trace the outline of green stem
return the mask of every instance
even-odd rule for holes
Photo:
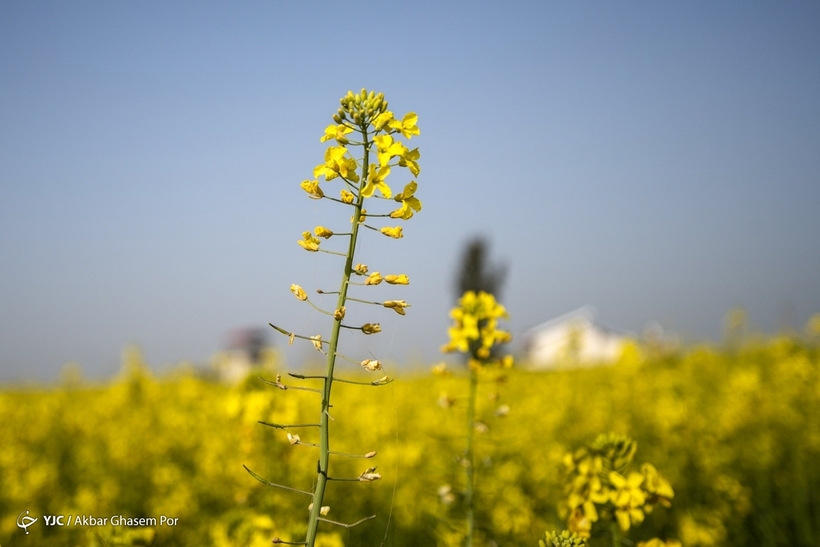
[[[322,393],[320,432],[320,458],[318,463],[317,482],[313,497],[313,505],[310,513],[305,544],[309,547],[314,547],[326,485],[328,480],[330,448],[329,443],[329,415],[331,390],[341,323],[339,320],[334,320],[327,356],[327,361]],[[353,262],[359,227],[359,221],[364,199],[361,193],[368,172],[369,154],[369,148],[365,146],[358,196],[351,222],[351,231],[344,269],[339,291],[336,310],[345,306],[349,281],[353,268]],[[368,143],[367,126],[363,125],[360,129],[364,143]]]
[[[612,543],[613,547],[621,547],[620,533],[619,526],[616,520],[613,520],[611,524],[611,529]]]
[[[472,547],[475,524],[474,505],[475,489],[474,491],[475,481],[474,442],[475,426],[475,411],[478,379],[476,370],[469,366],[470,379],[467,424],[468,429],[467,434],[467,445],[465,457],[467,461],[466,474],[466,491],[465,495],[467,526],[467,534],[466,547]]]

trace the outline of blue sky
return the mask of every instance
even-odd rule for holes
[[[382,272],[408,272],[413,284],[402,289],[378,287],[379,297],[407,299],[413,306],[404,319],[386,309],[373,315],[385,332],[364,342],[349,336],[350,351],[401,362],[438,360],[453,299],[453,278],[464,243],[478,233],[490,238],[493,258],[510,266],[503,298],[514,334],[583,305],[595,305],[603,324],[638,333],[652,319],[690,340],[719,339],[724,315],[732,306],[745,306],[755,327],[774,332],[784,320],[801,326],[820,306],[820,32],[820,4],[809,2],[515,2],[418,2],[411,4],[244,2],[3,2],[0,8],[0,380],[53,379],[66,361],[78,361],[90,377],[115,373],[124,345],[137,342],[156,368],[185,359],[203,362],[225,345],[228,330],[272,322],[312,334],[328,329],[327,320],[292,298],[290,284],[334,290],[340,271],[334,257],[305,253],[295,243],[302,231],[340,219],[337,208],[307,199],[299,185],[322,159],[325,146],[318,140],[348,88],[383,91],[396,114],[417,111],[421,130],[419,191],[425,209],[406,224],[404,240],[370,237],[360,245],[361,259]],[[287,352],[289,364],[300,363],[313,350],[294,346]]]

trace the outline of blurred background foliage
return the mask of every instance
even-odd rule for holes
[[[725,347],[703,346],[680,349],[630,344],[615,365],[571,370],[486,372],[479,391],[478,500],[479,541],[483,545],[534,546],[546,531],[566,528],[558,515],[565,477],[564,456],[604,432],[627,435],[637,442],[640,461],[652,462],[676,490],[672,508],[659,508],[629,534],[633,542],[655,537],[680,539],[685,546],[810,546],[820,534],[820,321],[814,319],[808,336],[788,335],[734,338]],[[245,546],[270,545],[270,539],[302,540],[308,497],[265,486],[244,471],[243,464],[269,481],[309,490],[316,449],[287,443],[286,432],[258,425],[257,420],[285,423],[313,422],[313,393],[271,388],[256,377],[276,375],[276,363],[232,386],[214,381],[184,366],[160,378],[153,375],[136,348],[125,352],[121,376],[108,382],[84,381],[78,370],[69,368],[57,386],[5,386],[0,393],[0,545],[82,545]],[[443,376],[402,374],[401,368],[389,372],[400,381],[378,388],[342,384],[334,392],[334,450],[361,454],[378,449],[375,460],[334,458],[332,475],[357,477],[368,465],[378,465],[384,479],[373,484],[332,483],[326,499],[331,508],[328,518],[350,523],[375,513],[378,517],[349,530],[323,523],[320,545],[457,545],[463,532],[460,460],[464,444],[465,380],[462,370]],[[33,515],[76,515],[179,518],[177,525],[142,529],[32,525],[28,537],[16,525],[17,515],[25,509]],[[312,441],[313,430],[299,429],[302,440]]]

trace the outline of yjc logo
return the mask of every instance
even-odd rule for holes
[[[26,510],[18,514],[17,522],[17,526],[25,530],[26,534],[30,534],[29,533],[28,527],[35,523],[38,519],[37,518],[28,516],[30,511]]]

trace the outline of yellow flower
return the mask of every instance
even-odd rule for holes
[[[293,445],[298,444],[301,442],[300,436],[298,434],[294,434],[288,433],[287,436],[288,441]]]
[[[407,220],[411,218],[415,212],[421,211],[422,205],[420,201],[414,195],[417,188],[417,182],[412,181],[406,185],[402,193],[395,196],[394,200],[402,204],[400,208],[390,213],[390,218],[400,218]]]
[[[399,275],[388,275],[384,276],[384,280],[389,284],[400,285],[409,285],[409,277],[405,274],[401,274]]]
[[[392,196],[392,192],[389,186],[383,181],[390,173],[390,168],[388,165],[384,165],[378,168],[373,163],[369,166],[367,183],[361,192],[362,196],[367,197],[371,197],[377,188],[385,198],[389,198]]]
[[[420,155],[418,148],[408,151],[406,148],[400,156],[399,165],[403,167],[407,167],[413,174],[414,176],[418,176],[420,171],[417,161],[419,159]]]
[[[674,492],[669,482],[661,476],[651,464],[646,463],[642,467],[642,471],[644,475],[643,488],[649,495],[648,503],[655,504],[659,503],[667,507],[671,507],[671,500],[674,496]]]
[[[381,363],[377,360],[369,359],[364,360],[360,363],[362,367],[369,371],[374,371],[382,369]]]
[[[388,300],[383,303],[384,307],[393,309],[395,311],[400,315],[405,315],[405,308],[409,306],[404,300]]]
[[[390,126],[391,123],[395,121],[394,116],[392,111],[385,111],[377,116],[372,122],[376,131],[382,131],[386,126]]]
[[[616,508],[615,515],[621,529],[625,531],[629,529],[631,524],[640,524],[644,519],[644,514],[641,509],[646,500],[646,493],[640,488],[644,478],[643,474],[636,473],[630,473],[628,478],[623,477],[619,472],[611,471],[608,476],[611,483],[615,489],[610,494],[610,500]]]
[[[377,153],[379,164],[382,166],[387,166],[392,158],[397,156],[401,156],[407,152],[407,148],[400,142],[394,142],[392,135],[382,135],[373,138],[377,146]]]
[[[331,146],[326,150],[325,157],[325,163],[317,165],[314,169],[313,174],[317,179],[322,175],[328,181],[340,176],[350,181],[355,182],[359,180],[356,170],[357,164],[352,158],[346,157],[347,149],[343,146]]]
[[[344,135],[352,132],[354,130],[343,124],[338,125],[332,124],[325,129],[325,134],[321,137],[320,142],[325,142],[331,139],[335,139],[340,145],[348,144],[348,139]]]
[[[456,306],[449,314],[454,320],[454,326],[449,329],[450,342],[441,348],[445,352],[459,351],[465,353],[472,352],[474,357],[481,360],[490,359],[492,346],[508,341],[512,338],[509,333],[497,329],[498,319],[508,316],[503,306],[497,303],[493,295],[482,291],[478,293],[466,291]]]
[[[359,275],[363,275],[367,274],[368,270],[368,268],[365,264],[359,263],[360,264],[356,264],[353,268],[353,272]]]
[[[420,135],[420,131],[417,125],[418,117],[414,112],[410,112],[405,115],[401,121],[393,120],[389,123],[390,128],[399,132],[406,138],[410,139],[414,135]]]
[[[381,332],[381,328],[378,323],[374,324],[369,323],[365,323],[361,328],[362,332],[365,334],[373,334]]]
[[[568,527],[570,531],[576,534],[581,538],[589,538],[591,535],[592,522],[597,521],[597,513],[594,514],[594,520],[584,513],[584,511],[579,507],[573,510],[568,521]]]
[[[336,310],[335,310],[333,315],[335,320],[340,321],[345,318],[346,308],[344,306],[340,308]]]
[[[307,295],[300,285],[293,284],[290,286],[290,290],[299,300],[304,301],[308,299]]]
[[[469,347],[470,341],[477,338],[476,331],[475,320],[471,317],[466,317],[467,321],[457,321],[455,326],[448,329],[448,334],[450,337],[450,342],[442,347],[442,352],[449,353],[449,352],[458,351],[465,353],[469,351]]]
[[[381,233],[392,238],[399,239],[403,237],[402,229],[401,225],[396,227],[384,227],[380,229]]]
[[[333,232],[330,230],[322,226],[317,226],[314,231],[316,235],[316,236],[321,237],[326,239],[331,237],[332,235],[333,237]]]
[[[320,242],[318,239],[312,236],[311,232],[307,231],[303,233],[303,240],[299,240],[297,243],[303,248],[309,251],[314,252],[318,251]]]
[[[354,194],[347,190],[343,189],[340,193],[341,197],[341,201],[347,204],[351,204],[355,201],[355,197]]]
[[[304,180],[300,185],[301,188],[307,192],[312,199],[320,199],[325,195],[319,186],[319,182],[316,180],[312,181],[308,180]]]
[[[366,285],[379,285],[382,281],[382,277],[378,271],[376,272],[372,272],[367,278],[364,283]]]

